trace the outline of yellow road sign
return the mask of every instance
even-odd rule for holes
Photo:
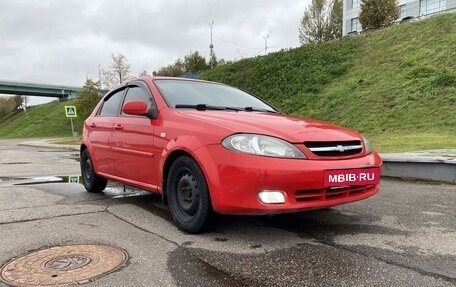
[[[69,118],[77,117],[76,107],[74,106],[65,106],[66,117],[71,117]]]

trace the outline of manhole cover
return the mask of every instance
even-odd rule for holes
[[[0,270],[0,279],[4,282],[13,286],[56,286],[68,284],[78,284],[85,283],[117,270],[127,262],[128,258],[128,254],[124,250],[114,246],[104,245],[69,245],[67,246],[57,246],[29,253],[21,257],[13,259],[2,266]]]
[[[66,255],[68,256],[64,256],[53,259],[47,262],[46,261],[45,267],[52,270],[70,270],[80,268],[86,265],[91,261],[90,257],[88,257],[81,255]]]

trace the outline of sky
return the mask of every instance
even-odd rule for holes
[[[311,0],[224,0],[134,0],[128,1],[112,0],[0,0],[0,79],[3,80],[61,85],[82,86],[87,78],[98,80],[99,69],[109,69],[111,62],[111,53],[120,53],[125,55],[131,67],[131,74],[136,75],[145,70],[150,74],[161,67],[170,64],[196,50],[205,57],[209,59],[210,29],[209,23],[213,22],[213,43],[216,56],[228,60],[237,60],[264,54],[265,43],[264,36],[269,35],[267,39],[268,52],[299,46],[298,31],[300,20]]]

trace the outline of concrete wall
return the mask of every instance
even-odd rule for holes
[[[351,19],[356,18],[358,17],[359,13],[359,7],[353,8],[352,7],[352,0],[343,0],[343,35],[345,35],[351,32]]]
[[[456,0],[447,0],[447,9],[456,9]]]

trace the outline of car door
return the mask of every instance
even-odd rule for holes
[[[145,184],[150,188],[155,189],[157,185],[158,170],[156,166],[154,155],[154,120],[146,116],[140,116],[128,115],[123,113],[117,118],[112,135],[112,145],[113,158],[117,175],[122,178],[134,184],[139,185]],[[156,105],[149,89],[143,82],[133,82],[128,85],[123,103],[134,100],[140,100],[145,101],[149,108],[156,109]]]
[[[95,116],[90,118],[86,123],[86,125],[91,144],[91,155],[96,165],[97,172],[105,174],[112,175],[115,173],[114,167],[114,163],[111,148],[111,140],[114,124],[120,113],[120,109],[125,88],[114,91],[105,97],[103,103]]]

